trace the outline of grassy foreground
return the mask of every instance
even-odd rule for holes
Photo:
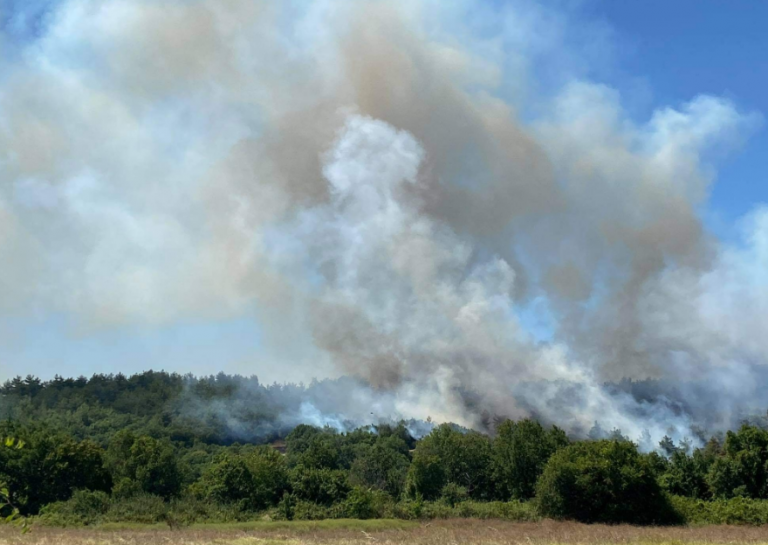
[[[259,522],[224,525],[201,525],[173,531],[161,526],[104,526],[86,529],[67,529],[36,527],[30,534],[22,535],[10,527],[0,527],[0,544],[17,545],[233,545],[313,544],[346,545],[413,544],[417,545],[460,544],[515,544],[538,545],[575,544],[623,544],[656,545],[768,543],[768,527],[741,526],[651,527],[592,525],[547,520],[535,523],[515,523],[510,521],[453,519],[419,523],[405,521],[383,520],[366,521],[343,520],[284,522]]]

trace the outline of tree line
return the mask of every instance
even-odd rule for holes
[[[0,424],[0,437],[13,437],[16,441],[0,448],[0,483],[8,501],[0,510],[17,509],[23,516],[37,516],[58,524],[87,524],[106,520],[148,522],[165,521],[242,520],[265,515],[273,518],[382,517],[418,518],[437,514],[564,518],[592,522],[625,522],[655,524],[682,522],[714,505],[736,505],[768,499],[768,431],[750,424],[696,448],[664,438],[656,452],[644,453],[618,433],[609,439],[575,441],[554,425],[547,427],[534,420],[497,420],[490,435],[447,424],[436,426],[428,435],[416,440],[406,422],[344,431],[299,424],[283,436],[276,432],[268,444],[242,443],[214,434],[191,421],[186,431],[172,407],[185,385],[173,375],[155,374],[121,379],[75,381],[55,380],[53,386],[26,379],[7,382],[0,393],[7,416]],[[198,381],[201,389],[225,388],[226,380]],[[126,391],[135,393],[144,404],[121,398]]]

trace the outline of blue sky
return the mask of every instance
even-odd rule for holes
[[[612,29],[617,51],[615,77],[619,87],[630,85],[634,79],[641,77],[649,93],[647,107],[657,104],[675,104],[685,101],[698,94],[709,94],[728,97],[743,109],[768,113],[768,56],[768,36],[763,25],[768,18],[768,3],[745,0],[722,2],[715,0],[638,0],[624,1],[603,0],[584,3],[584,16],[605,21]],[[713,213],[725,224],[713,226],[719,229],[725,228],[760,202],[768,202],[768,131],[760,130],[745,142],[743,148],[728,159],[719,169],[719,182],[714,187],[710,203]]]
[[[591,80],[617,88],[630,115],[639,121],[646,120],[653,110],[664,105],[676,107],[703,93],[728,98],[741,110],[768,114],[768,34],[764,29],[768,16],[768,3],[743,0],[724,2],[716,0],[585,0],[577,3],[543,2],[550,10],[564,10],[571,33],[581,25],[598,30],[604,37],[605,51],[591,51],[582,74]],[[270,377],[286,375],[259,366],[262,330],[251,312],[239,317],[223,319],[198,318],[157,326],[122,327],[107,331],[83,332],[65,315],[47,312],[21,318],[0,318],[0,380],[16,373],[50,377],[55,373],[73,375],[120,371],[128,373],[150,368],[165,368],[182,372],[211,373],[223,370]],[[701,212],[708,227],[726,240],[735,238],[735,224],[759,203],[768,203],[768,130],[760,129],[744,142],[741,148],[719,165],[718,178],[706,209]],[[6,61],[14,59],[44,34],[46,16],[57,4],[51,0],[0,0],[6,45]],[[546,337],[546,310],[543,326],[535,313],[525,310],[522,317],[540,337]],[[311,370],[296,376],[305,381]]]

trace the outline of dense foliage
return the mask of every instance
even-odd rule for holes
[[[674,518],[651,465],[637,450],[632,443],[624,441],[602,440],[598,441],[573,443],[554,454],[547,464],[536,486],[536,500],[542,514],[555,518],[568,518],[588,522],[611,522],[620,521],[643,524],[655,524],[673,522]]]
[[[550,457],[559,449],[567,445],[568,441],[565,433],[556,426],[547,431],[535,420],[526,420],[515,422],[507,420],[497,427],[497,435],[493,443],[493,457],[492,462],[493,480],[496,484],[498,492],[505,498],[528,499],[533,497],[536,483]]]
[[[90,439],[105,447],[115,433],[124,430],[188,445],[197,443],[227,445],[237,442],[264,443],[283,437],[302,421],[302,407],[308,403],[320,408],[329,400],[338,398],[361,383],[349,378],[314,382],[307,386],[300,384],[282,384],[262,385],[256,377],[233,376],[222,374],[199,378],[192,376],[149,371],[129,377],[122,375],[95,375],[90,378],[64,378],[57,376],[52,381],[43,381],[31,376],[14,378],[0,387],[0,418],[24,424],[45,424],[79,439]]]
[[[209,520],[228,521],[264,516],[287,519],[478,516],[528,520],[541,516],[596,522],[670,523],[677,521],[766,523],[768,515],[768,467],[768,431],[751,424],[694,448],[689,440],[677,444],[666,437],[653,453],[642,453],[617,430],[607,436],[594,432],[595,439],[573,442],[562,430],[531,420],[495,420],[487,435],[444,423],[418,439],[410,422],[340,432],[333,428],[291,424],[284,416],[312,396],[331,395],[340,384],[332,381],[305,386],[261,386],[257,380],[223,375],[201,379],[161,373],[147,373],[133,377],[109,376],[42,382],[32,377],[10,381],[0,388],[0,437],[15,437],[24,448],[0,448],[0,516],[16,513],[59,524],[91,524],[104,521],[165,522],[172,524]]]

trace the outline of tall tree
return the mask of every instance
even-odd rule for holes
[[[492,476],[500,498],[528,499],[533,497],[536,483],[550,457],[559,449],[568,444],[568,439],[562,430],[554,426],[547,431],[536,421],[528,419],[517,422],[508,420],[497,426],[497,435],[493,442],[492,467]]]

